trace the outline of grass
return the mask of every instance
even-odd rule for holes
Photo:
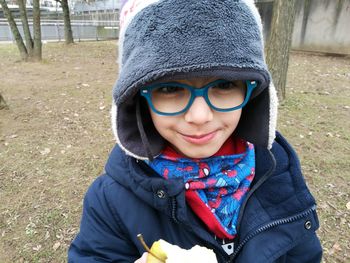
[[[116,53],[116,42],[83,42],[69,46],[59,43],[44,44],[43,63],[21,63],[15,45],[0,45],[0,62],[1,74],[0,91],[11,107],[0,112],[0,262],[65,262],[68,247],[78,230],[83,196],[89,185],[103,170],[105,162],[114,143],[110,122],[109,112],[111,101],[111,89],[117,76]],[[287,87],[287,99],[280,105],[278,129],[293,143],[300,157],[304,174],[311,190],[317,199],[321,226],[319,233],[324,250],[324,262],[350,262],[350,212],[349,208],[350,170],[349,155],[350,149],[350,90],[348,85],[350,78],[350,58],[334,57],[294,52],[291,56]]]
[[[317,200],[321,227],[319,233],[324,250],[324,262],[350,262],[350,243],[348,238],[350,233],[349,211],[350,167],[349,155],[350,151],[350,108],[350,90],[348,85],[350,78],[350,58],[331,57],[319,55],[293,53],[291,58],[287,84],[288,92],[287,98],[280,106],[279,128],[289,139],[296,148],[301,160],[303,170],[306,180]]]
[[[0,62],[3,76],[8,76],[0,83],[0,89],[11,109],[1,112],[0,124],[1,128],[0,175],[2,179],[0,183],[0,226],[0,262],[66,262],[66,248],[78,230],[83,195],[91,181],[103,171],[104,162],[114,141],[109,125],[109,111],[111,88],[117,76],[115,57],[116,42],[91,42],[68,46],[60,44],[49,44],[44,46],[45,63],[19,63],[17,53],[10,52],[14,46],[0,45]]]

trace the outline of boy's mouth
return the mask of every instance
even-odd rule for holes
[[[181,134],[184,140],[186,140],[188,142],[195,144],[203,144],[207,143],[214,138],[217,132],[218,131],[216,131],[205,134],[197,135],[191,135]]]

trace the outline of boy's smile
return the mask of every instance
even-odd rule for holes
[[[184,155],[191,158],[204,158],[209,157],[215,154],[232,134],[237,127],[241,114],[241,109],[228,112],[219,112],[212,109],[207,103],[203,97],[197,97],[189,109],[183,114],[172,116],[167,116],[159,115],[150,109],[150,113],[155,127],[162,137],[170,143],[175,150]],[[213,79],[195,78],[197,79],[183,80],[178,80],[177,82],[197,87],[201,87],[215,80]]]
[[[190,135],[182,134],[185,140],[191,143],[198,144],[204,144],[208,142],[214,137],[215,137],[216,133],[216,131],[205,134],[197,135]]]

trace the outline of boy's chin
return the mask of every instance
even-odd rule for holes
[[[184,151],[180,151],[180,153],[186,157],[194,159],[198,159],[207,158],[212,156],[218,151],[215,149],[205,149],[206,147],[203,147],[204,149],[200,149],[190,150],[191,151],[184,149]]]

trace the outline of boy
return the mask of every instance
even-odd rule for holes
[[[261,20],[252,0],[224,0],[220,1],[204,0],[132,0],[122,2],[119,46],[120,75],[113,92],[112,123],[117,143],[106,165],[106,173],[97,179],[88,190],[85,198],[80,231],[69,250],[69,262],[145,262],[146,254],[139,260],[144,250],[136,235],[141,233],[149,246],[157,240],[162,239],[186,249],[199,245],[213,249],[219,262],[320,262],[322,253],[319,241],[315,233],[318,226],[314,200],[305,184],[295,152],[282,136],[275,131],[277,115],[277,98],[264,58]]]

